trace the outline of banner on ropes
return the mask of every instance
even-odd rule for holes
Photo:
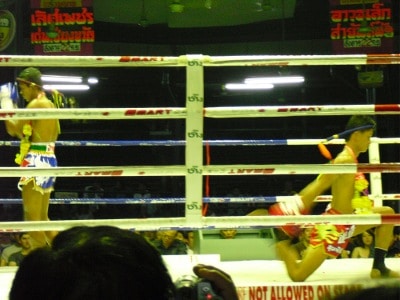
[[[93,51],[93,44],[95,40],[94,19],[92,0],[31,0],[31,12],[30,19],[31,28],[30,39],[36,55],[92,55]]]
[[[359,290],[363,288],[362,284],[339,284],[335,285],[293,285],[271,286],[261,286],[237,287],[237,291],[240,300],[313,300],[334,299],[335,297],[350,291]]]
[[[349,54],[372,53],[392,53],[394,32],[391,0],[330,0],[330,38],[332,42],[333,50],[334,54]]]

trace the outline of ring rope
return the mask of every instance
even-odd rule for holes
[[[283,117],[306,116],[325,116],[350,115],[363,113],[369,115],[394,114],[400,114],[400,104],[378,104],[374,105],[368,104],[366,105],[345,105],[305,106],[262,106],[214,107],[204,108],[204,117],[215,118],[238,118],[261,117]],[[35,109],[5,109],[0,112],[0,120],[15,119],[45,119],[56,118],[61,119],[79,119],[104,120],[127,119],[182,119],[187,118],[187,108],[165,107],[158,107],[156,108],[76,108],[54,109],[46,109],[46,111]]]
[[[186,199],[183,197],[160,197],[156,198],[50,198],[50,204],[181,204],[186,203]],[[203,203],[263,203],[272,204],[278,202],[283,202],[291,199],[298,198],[298,196],[257,196],[253,197],[203,197]],[[0,198],[0,204],[22,204],[22,199],[20,198]],[[384,194],[377,196],[371,196],[370,198],[380,197],[384,200],[400,200],[400,194]],[[322,195],[317,197],[314,201],[319,202],[329,202],[332,200],[332,196],[328,195]]]
[[[100,146],[186,146],[186,140],[82,140],[78,141],[56,141],[55,146],[83,146],[87,147]],[[290,146],[307,145],[317,145],[321,143],[321,139],[269,139],[267,140],[204,140],[202,145],[219,146],[279,146],[286,145]],[[371,143],[386,144],[400,144],[400,138],[381,138],[371,137]],[[20,141],[0,141],[0,146],[8,146],[17,147],[20,145]],[[343,144],[345,143],[344,139],[333,139],[325,144]]]
[[[126,66],[173,66],[177,64],[187,68],[187,87],[186,108],[166,110],[162,108],[144,109],[124,109],[117,111],[110,109],[93,113],[80,109],[72,116],[66,116],[72,109],[64,109],[58,119],[118,119],[129,118],[133,119],[186,118],[186,138],[191,133],[199,132],[197,139],[186,139],[187,145],[187,151],[191,156],[186,156],[186,166],[170,166],[177,173],[186,176],[186,188],[191,194],[186,193],[186,199],[190,199],[192,206],[196,205],[196,209],[190,210],[186,204],[185,217],[180,219],[167,218],[164,224],[176,224],[183,226],[190,224],[202,225],[205,221],[222,222],[226,219],[205,219],[200,216],[202,198],[201,193],[201,175],[221,175],[228,171],[225,166],[212,166],[213,174],[207,168],[202,166],[201,156],[197,155],[201,152],[203,134],[200,116],[220,118],[244,117],[287,116],[306,116],[351,115],[355,113],[374,114],[397,114],[400,110],[399,105],[375,105],[344,107],[294,106],[282,107],[281,111],[276,111],[276,107],[239,107],[227,108],[222,111],[218,108],[205,108],[199,109],[200,105],[190,105],[204,100],[202,88],[204,66],[219,66],[240,65],[244,66],[293,65],[335,65],[390,64],[400,64],[400,55],[385,54],[381,55],[314,56],[250,56],[216,57],[197,55],[189,55],[177,57],[144,57],[132,56],[102,57],[98,56],[85,57],[11,56],[0,57],[0,66],[25,66],[34,65],[51,66],[67,65],[72,67],[71,63],[81,67],[86,66],[92,66],[99,67],[112,65],[117,67]],[[91,167],[87,172],[77,176],[153,176],[153,167],[145,167],[145,173],[137,167],[133,167],[130,174],[114,173],[112,168],[108,167],[102,170]],[[283,174],[289,170],[261,169],[252,166],[243,165],[230,168],[231,173],[226,175],[248,175]],[[51,111],[47,109],[46,116],[37,116],[42,113],[38,110],[16,110],[4,111],[0,118],[40,119],[55,118],[50,115]],[[374,161],[375,165],[363,172],[370,170],[375,173],[385,171],[379,161]],[[386,222],[393,221],[399,222],[396,216],[386,216]],[[350,173],[355,173],[359,166],[352,166]],[[231,223],[233,227],[237,229],[238,219]],[[167,174],[170,170],[169,165],[158,169],[165,169]],[[350,215],[349,222],[354,223],[354,215]],[[366,224],[374,224],[378,221],[368,220]],[[389,172],[394,170],[393,164],[387,164],[391,166]],[[257,228],[260,222],[252,217],[251,221],[257,221]],[[83,220],[85,225],[91,220]],[[382,215],[378,220],[382,223]],[[213,224],[208,228],[216,228]],[[105,220],[108,225],[111,220]],[[306,174],[313,174],[308,170]],[[9,171],[6,176],[10,177]],[[196,118],[196,122],[191,121]],[[150,224],[145,226],[154,226]]]
[[[0,168],[0,176],[9,177],[34,176],[80,177],[84,176],[101,177],[146,176],[184,176],[188,174],[211,175],[275,175],[318,174],[322,173],[331,174],[347,174],[360,172],[367,173],[377,172],[378,173],[396,173],[400,172],[400,163],[387,163],[373,164],[361,163],[359,164],[285,164],[263,165],[217,165],[203,166],[202,169],[196,166],[188,167],[180,165],[152,166],[90,166],[80,167],[34,168],[4,167]]]
[[[223,217],[200,217],[198,224],[194,226],[185,217],[165,218],[129,219],[105,219],[49,221],[42,221],[2,222],[0,232],[23,231],[59,231],[67,229],[74,226],[85,226],[108,225],[136,231],[155,230],[187,230],[232,228],[239,229],[258,229],[276,227],[290,225],[306,226],[319,223],[328,224],[380,225],[381,224],[400,224],[400,214],[388,215],[373,214],[367,215],[342,214],[344,215],[313,215],[279,216]]]
[[[35,67],[39,65],[43,67],[58,67],[62,65],[69,67],[174,67],[179,66],[183,67],[192,66],[196,63],[202,66],[208,67],[229,66],[304,66],[311,65],[315,66],[332,65],[365,65],[400,64],[400,54],[356,54],[354,55],[258,55],[236,56],[211,56],[203,55],[196,57],[197,61],[191,60],[191,55],[182,55],[177,57],[155,56],[68,56],[68,59],[64,56],[24,55],[2,55],[0,58],[0,66],[9,67],[22,67],[31,66]]]
[[[282,117],[305,116],[327,116],[363,114],[369,115],[392,114],[400,114],[400,104],[379,104],[373,105],[369,105],[343,105],[307,106],[249,106],[221,107],[205,108],[205,117],[214,118],[227,118],[272,117]]]

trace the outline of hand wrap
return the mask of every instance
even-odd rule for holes
[[[31,134],[32,136],[32,126],[29,124],[24,124],[23,129],[24,138],[21,140],[20,145],[20,152],[16,154],[15,162],[20,166],[24,158],[28,152],[30,148],[31,144],[30,139]]]

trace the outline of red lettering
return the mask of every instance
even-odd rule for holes
[[[113,171],[90,171],[82,173],[80,172],[77,173],[76,176],[120,176],[123,174],[123,170],[115,170]]]
[[[326,285],[322,285],[324,286],[318,286],[317,289],[317,295],[318,299],[329,299],[331,298],[330,287],[331,286]]]
[[[123,172],[122,170],[115,170],[117,171],[112,171],[111,174],[113,176],[120,176],[124,173]]]
[[[125,111],[125,115],[127,116],[132,115],[137,115],[137,110],[135,109],[129,109]]]
[[[271,290],[271,294],[270,299],[273,300],[278,300],[280,299],[276,297],[278,296],[275,294],[275,288],[278,288],[276,287],[272,287]]]
[[[8,62],[12,59],[10,57],[0,57],[0,62]]]
[[[271,287],[271,294],[270,299],[273,300],[284,300],[301,299],[306,300],[311,299],[309,300],[314,299],[314,291],[312,286],[279,286],[275,287]]]
[[[282,107],[284,108],[278,108],[277,112],[297,112],[314,111],[320,111],[323,109],[320,107],[292,107],[288,108]]]
[[[136,109],[129,109],[125,111],[125,115],[127,116],[142,115],[162,115],[166,114],[168,115],[170,114],[172,110],[170,109],[158,109],[154,110]]]
[[[339,285],[335,285],[337,286],[334,286],[334,294],[335,296],[340,295],[344,293],[343,290],[343,286]]]
[[[353,285],[335,285],[333,289],[334,289],[333,294],[333,296],[337,296],[342,294],[347,293],[351,291],[355,291],[359,290],[363,288],[362,285],[355,284]]]
[[[250,300],[254,300],[255,298],[255,287],[249,287],[249,298]]]
[[[162,57],[140,57],[136,56],[132,57],[128,56],[121,56],[120,60],[118,61],[123,62],[141,62],[158,61],[162,61],[165,59]]]
[[[307,299],[314,299],[314,290],[312,286],[307,286],[305,290],[306,290],[305,296],[306,295],[307,295]]]
[[[298,286],[294,286],[293,288],[294,294],[294,299],[302,299],[301,294],[302,296],[302,287]]]
[[[159,109],[157,110],[153,110],[145,111],[144,115],[145,114],[150,115],[160,115],[164,114],[165,111],[168,115],[170,111],[171,110],[165,110]]]
[[[17,114],[15,113],[4,113],[0,112],[0,118],[12,117]]]
[[[229,174],[264,174],[271,174],[273,173],[275,169],[238,169],[236,172],[233,170],[230,171]]]
[[[249,299],[252,300],[265,300],[267,299],[267,295],[268,287],[264,286],[260,287],[260,286],[256,287],[249,287]]]
[[[101,172],[86,172],[85,171],[84,176],[95,175],[97,175]]]
[[[159,59],[155,57],[135,57],[131,60],[134,61],[156,61]]]
[[[119,61],[122,62],[129,62],[130,61],[130,57],[128,56],[122,56]]]

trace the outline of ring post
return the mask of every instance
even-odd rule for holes
[[[203,120],[204,98],[204,75],[202,55],[187,55],[186,82],[186,107],[187,111],[185,136],[186,140],[185,157],[187,174],[186,175],[185,186],[186,190],[185,194],[186,196],[185,213],[187,224],[201,224],[202,215],[203,177]]]
[[[374,200],[374,206],[377,207],[382,207],[383,205],[382,192],[382,177],[380,172],[371,172],[370,175],[370,179],[371,187],[370,187],[372,199]],[[371,142],[368,153],[369,157],[369,162],[372,164],[379,164],[380,160],[379,143],[373,142]]]

